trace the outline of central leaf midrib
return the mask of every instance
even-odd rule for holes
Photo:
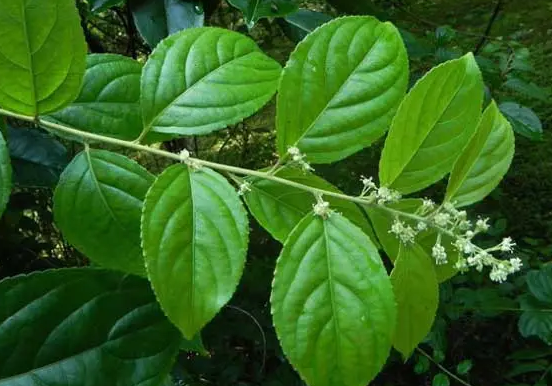
[[[185,166],[189,182],[190,190],[190,200],[192,208],[192,233],[191,248],[190,248],[192,256],[191,263],[192,263],[191,276],[191,281],[190,302],[190,308],[189,312],[192,328],[195,328],[195,293],[196,289],[195,287],[196,263],[195,265],[196,253],[196,218],[197,218],[196,211],[194,192],[193,181],[192,175],[193,171],[187,166]]]

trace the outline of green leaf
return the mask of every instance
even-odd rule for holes
[[[0,23],[3,32],[0,36],[0,106],[18,113],[35,116],[56,110],[73,101],[79,93],[85,68],[85,57],[87,48],[81,28],[79,16],[73,0],[30,1],[26,0],[0,1]]]
[[[150,47],[156,47],[164,38],[177,32],[189,28],[202,27],[204,23],[204,14],[201,2],[181,0],[130,0],[129,5],[132,12],[134,21],[140,34]]]
[[[366,208],[374,230],[385,252],[392,262],[395,262],[399,253],[399,240],[392,234],[389,231],[395,219],[394,215],[376,206]],[[450,236],[442,234],[441,239],[441,243],[445,249],[448,256],[448,263],[444,265],[434,265],[437,277],[439,283],[444,282],[458,273],[458,271],[454,266],[458,259],[459,255],[458,251],[452,245],[453,240]],[[428,228],[416,236],[415,243],[421,247],[429,257],[432,255],[432,248],[435,244],[437,239],[437,231]],[[389,208],[404,211],[408,213],[415,213],[418,208],[422,205],[422,199],[404,199],[399,202],[387,205]],[[402,219],[406,224],[415,228],[417,224],[413,221],[408,219]]]
[[[511,77],[502,85],[505,87],[529,97],[535,99],[545,102],[548,102],[550,95],[550,91],[531,82],[527,82],[521,79],[513,77]]]
[[[552,304],[550,301],[546,302],[541,301],[528,294],[525,294],[520,297],[521,308],[523,311],[518,322],[518,327],[521,335],[525,337],[536,336],[549,345],[552,345]]]
[[[369,145],[384,134],[406,90],[408,79],[408,62],[405,48],[398,32],[392,24],[379,22],[375,17],[347,17],[336,19],[320,27],[299,43],[286,65],[282,75],[277,102],[277,131],[279,156],[284,157],[289,147],[296,146],[305,154],[310,162],[327,163],[342,159]]]
[[[494,100],[485,110],[480,121],[476,132],[454,165],[448,183],[445,200],[452,202],[458,207],[466,206],[482,200],[495,189],[509,168],[514,154],[514,136],[512,128],[508,121],[500,112]]]
[[[238,33],[216,28],[197,28],[180,32],[164,40],[155,50],[144,67],[141,87],[142,93],[141,97],[145,129],[143,134],[150,131],[186,135],[205,134],[238,122],[255,112],[270,100],[276,90],[281,69],[280,65],[261,51],[254,41]]]
[[[297,42],[302,40],[310,33],[323,24],[333,19],[333,17],[324,13],[306,9],[300,9],[295,12],[290,14],[285,17],[284,32],[293,40]]]
[[[433,377],[432,386],[450,386],[450,382],[449,378],[446,374],[442,373],[440,373]]]
[[[92,261],[105,267],[144,276],[145,271],[140,244],[140,220],[143,200],[154,178],[149,172],[133,161],[121,155],[103,150],[88,149],[78,154],[62,174],[54,195],[54,221],[67,241]]]
[[[244,195],[247,206],[257,221],[278,241],[284,242],[289,234],[307,213],[311,212],[313,205],[317,203],[314,195],[310,192],[265,179],[250,179],[250,191]],[[325,196],[325,200],[329,202],[331,208],[345,216],[374,240],[374,234],[371,226],[362,212],[354,203],[329,196]],[[309,186],[337,193],[341,193],[338,189],[328,182],[313,174],[308,174],[296,168],[286,168],[278,171],[275,176]]]
[[[504,102],[499,105],[501,112],[505,115],[512,125],[515,132],[529,139],[538,141],[543,139],[543,129],[542,124],[538,116],[529,108],[513,102]]]
[[[259,19],[271,17],[281,17],[290,14],[297,10],[298,6],[297,2],[294,0],[227,0],[231,5],[243,12],[245,22],[250,30]]]
[[[415,244],[411,246],[400,245],[397,259],[393,270],[390,276],[397,304],[397,323],[393,341],[393,345],[402,355],[405,360],[409,358],[413,351],[431,330],[439,302],[439,287],[434,267],[430,258],[419,246]]]
[[[0,130],[0,218],[6,208],[6,207],[10,197],[12,181],[12,172],[9,153],[7,145],[3,136],[3,132],[4,131]],[[4,125],[4,118],[0,116],[0,126]]]
[[[472,361],[468,359],[469,360],[465,360],[459,363],[456,368],[456,372],[461,375],[465,375],[469,373],[473,366],[473,362]]]
[[[451,170],[454,163],[474,133],[480,115],[483,98],[483,85],[480,72],[471,52],[459,59],[449,61],[434,68],[418,81],[403,101],[392,123],[381,157],[379,171],[381,184],[397,190],[405,194],[414,192],[424,188],[443,178]]]
[[[294,229],[288,238],[278,259],[271,298],[273,320],[283,350],[291,363],[309,386],[353,386],[366,385],[380,371],[388,356],[395,325],[396,308],[390,281],[376,248],[370,239],[358,228],[338,213],[331,214],[326,220],[309,213]]]
[[[41,187],[52,188],[56,185],[62,172],[67,165],[69,161],[67,150],[62,144],[49,135],[36,130],[26,129],[15,129],[9,126],[8,131],[10,139],[8,145],[13,171],[13,179],[15,184],[19,186],[39,188]]]
[[[192,172],[184,165],[174,165],[165,170],[153,184],[146,197],[142,221],[142,240],[148,275],[162,308],[170,319],[183,333],[189,340],[206,325],[230,299],[242,275],[248,243],[248,223],[247,214],[235,190],[222,176],[207,168]]]
[[[71,104],[62,110],[50,115],[47,118],[59,123],[84,131],[126,140],[136,139],[140,134],[143,128],[140,104],[140,82],[142,67],[140,63],[130,58],[119,55],[109,54],[95,54],[87,56],[87,67],[84,80],[84,86],[78,98]]]
[[[534,296],[541,301],[546,302],[552,304],[552,265],[545,265],[539,270],[533,270],[527,273],[526,279],[529,289]]]
[[[171,369],[180,339],[179,331],[171,325],[160,310],[147,281],[136,277],[99,269],[82,268],[53,270],[9,278],[0,282],[0,353],[0,386],[33,386],[56,385],[87,386],[91,385],[156,386],[165,378]]]
[[[90,6],[90,10],[95,13],[99,13],[104,11],[110,8],[124,4],[124,0],[88,0],[89,6]]]

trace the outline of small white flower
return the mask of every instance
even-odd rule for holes
[[[476,254],[473,255],[468,257],[467,260],[467,264],[472,267],[475,267],[477,271],[481,272],[482,271],[485,264],[486,254],[485,252]]]
[[[464,210],[460,211],[457,211],[455,214],[455,218],[462,221],[466,220],[467,216],[467,212]]]
[[[459,222],[458,228],[461,230],[467,230],[471,228],[471,222],[468,220],[463,220]]]
[[[507,237],[502,240],[502,241],[498,246],[501,251],[506,252],[511,252],[513,251],[513,247],[517,244],[514,242],[513,242],[511,237]]]
[[[392,225],[389,233],[393,233],[403,244],[413,243],[416,235],[416,231],[411,227],[396,219]]]
[[[468,267],[467,263],[465,258],[461,257],[460,256],[458,260],[455,264],[454,267],[458,270],[462,272],[466,271]]]
[[[432,256],[435,260],[436,265],[443,265],[448,263],[446,249],[440,244],[439,239],[436,244],[432,247]]]
[[[517,258],[511,258],[509,261],[510,264],[509,273],[514,273],[519,271],[523,265],[521,259]]]
[[[487,232],[489,229],[489,225],[488,223],[489,219],[487,218],[481,219],[481,218],[476,221],[475,230],[477,232]]]
[[[184,149],[180,151],[179,155],[181,159],[183,162],[187,162],[188,161],[190,157],[190,152],[186,149]]]
[[[508,273],[508,269],[505,263],[501,262],[497,263],[492,268],[489,276],[491,280],[500,283],[506,281]]]
[[[331,213],[331,209],[329,207],[329,203],[320,199],[319,199],[317,203],[313,205],[313,210],[315,215],[319,216],[325,219],[325,218],[329,217]]]
[[[435,203],[430,199],[426,198],[424,198],[422,202],[422,207],[424,211],[428,211],[433,209],[435,207]]]
[[[246,194],[246,193],[251,191],[251,186],[249,182],[245,181],[239,186],[238,195],[240,195],[241,196]]]
[[[377,185],[373,182],[373,178],[371,177],[368,178],[364,176],[361,176],[361,181],[363,185],[367,190],[368,191],[372,189],[376,189]]]
[[[289,147],[288,150],[288,154],[292,156],[300,156],[301,154],[300,149],[296,147]]]
[[[418,221],[416,228],[419,232],[423,231],[427,229],[427,223],[422,221],[420,221],[419,223]]]
[[[451,213],[456,213],[456,209],[453,204],[449,202],[445,202],[443,205],[443,209],[448,212]]]
[[[466,238],[471,239],[475,236],[475,233],[473,231],[469,230],[467,232],[466,230],[465,236]]]
[[[450,220],[450,215],[447,213],[437,213],[433,218],[433,222],[434,220],[435,224],[441,227],[446,227],[448,224]]]

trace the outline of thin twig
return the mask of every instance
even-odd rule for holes
[[[428,359],[442,371],[455,380],[461,384],[465,386],[472,386],[471,384],[466,381],[463,380],[457,376],[440,364],[429,354],[420,348],[416,348],[416,350]]]
[[[486,42],[494,24],[503,5],[503,0],[497,0],[497,2],[494,8],[486,28],[484,33],[474,50],[474,55],[477,55],[483,47]]]

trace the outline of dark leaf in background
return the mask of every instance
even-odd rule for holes
[[[333,19],[331,16],[321,12],[314,11],[307,9],[299,9],[299,10],[284,17],[284,20],[279,20],[281,26],[288,37],[295,42],[299,42],[309,33],[321,25]]]
[[[149,46],[154,47],[167,36],[184,29],[203,26],[204,22],[204,12],[202,3],[200,2],[177,0],[131,0],[129,3],[137,29]]]
[[[160,310],[147,280],[106,270],[82,268],[53,270],[10,278],[0,282],[0,353],[0,386],[59,386],[63,385],[80,386],[92,385],[145,386],[157,386],[165,379],[172,366],[180,341],[180,333],[169,322]]]
[[[8,128],[9,138],[8,146],[13,169],[13,179],[15,184],[22,187],[31,187],[52,188],[57,184],[60,174],[68,163],[68,158],[67,149],[59,142],[50,135],[37,130],[25,129],[17,129],[10,127]]]
[[[515,132],[529,139],[538,141],[542,140],[543,130],[541,121],[535,113],[529,108],[513,102],[504,102],[499,105],[499,108],[510,122]]]
[[[273,17],[283,17],[297,10],[298,6],[294,0],[228,0],[231,5],[241,10],[248,28],[252,28],[257,21],[262,18]]]
[[[92,12],[97,13],[101,12],[113,7],[121,5],[124,3],[124,0],[88,0],[89,5]]]

